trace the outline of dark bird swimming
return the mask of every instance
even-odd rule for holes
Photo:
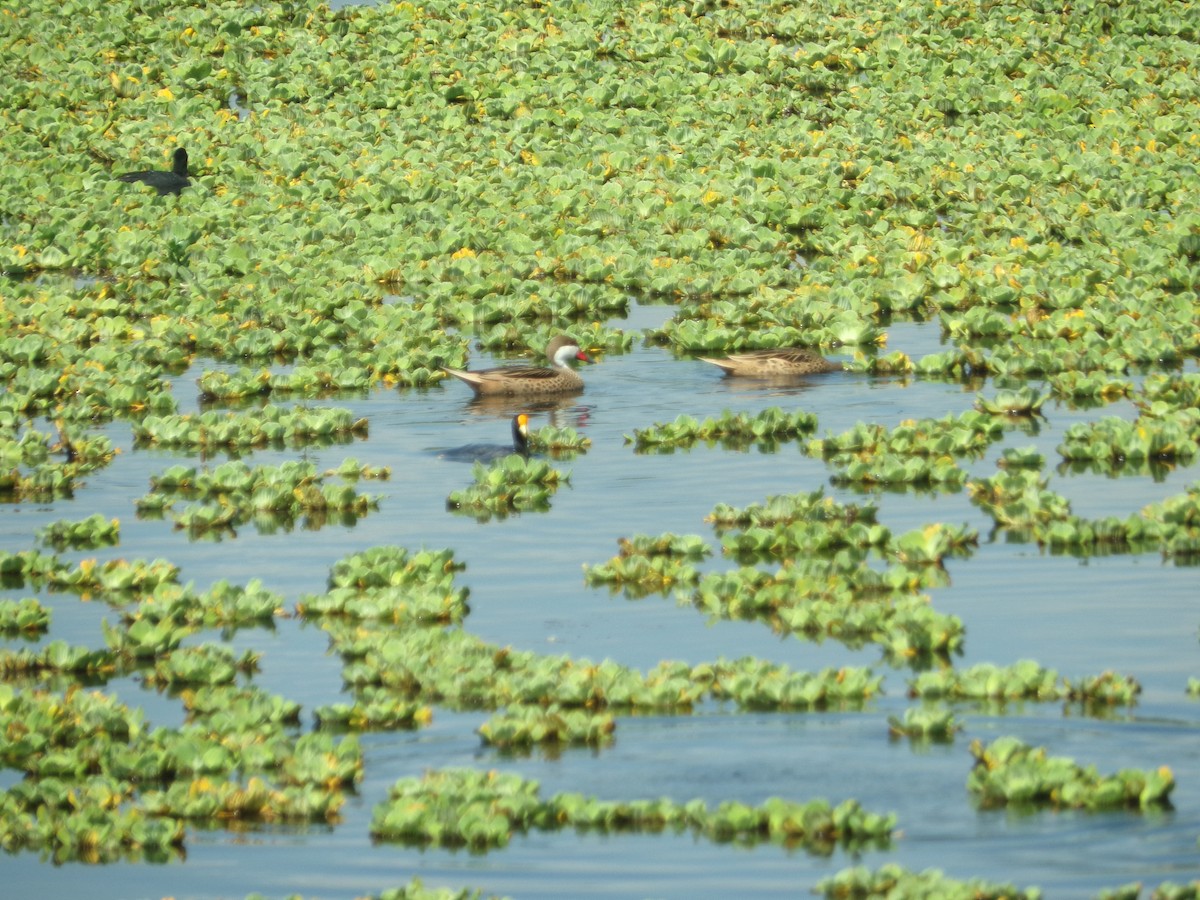
[[[117,176],[117,180],[128,183],[140,182],[153,187],[160,196],[171,194],[177,195],[191,183],[188,174],[188,154],[184,148],[178,148],[174,151],[171,171],[150,170],[126,173]]]

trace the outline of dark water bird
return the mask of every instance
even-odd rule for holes
[[[726,358],[714,358],[698,357],[704,361],[720,367],[726,375],[759,378],[782,378],[825,373],[843,370],[842,364],[828,360],[811,349],[793,347],[747,351],[730,355]]]
[[[519,413],[512,418],[511,423],[512,446],[481,444],[472,444],[443,451],[438,455],[442,458],[454,461],[471,462],[493,462],[515,453],[524,456],[529,455],[529,414]]]
[[[188,174],[188,154],[184,148],[178,148],[174,151],[172,169],[168,171],[152,170],[125,173],[117,176],[117,180],[128,183],[141,182],[154,188],[160,196],[171,194],[177,195],[191,183]]]
[[[464,371],[444,367],[443,371],[465,382],[480,396],[489,395],[534,396],[567,393],[578,393],[584,389],[584,381],[570,365],[570,360],[592,361],[578,346],[577,340],[561,334],[551,341],[544,352],[551,362],[550,369],[526,365],[512,365],[474,371]]]
[[[529,451],[528,438],[528,430],[529,416],[523,412],[513,417],[511,428],[512,434],[514,451],[522,455],[527,455]]]

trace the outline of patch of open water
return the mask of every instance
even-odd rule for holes
[[[875,494],[880,520],[897,533],[931,522],[967,523],[981,532],[981,545],[969,559],[949,561],[952,585],[932,592],[934,605],[965,620],[966,651],[958,666],[1031,658],[1072,678],[1111,669],[1137,676],[1147,688],[1138,705],[1101,720],[1065,713],[1058,705],[1014,705],[1002,716],[962,710],[966,730],[950,745],[919,748],[887,739],[886,717],[903,713],[906,673],[887,668],[877,651],[777,637],[755,623],[711,622],[661,596],[632,601],[583,586],[581,565],[611,558],[619,536],[692,532],[718,543],[703,519],[718,501],[741,506],[776,494],[824,488],[841,501],[857,497],[829,485],[830,468],[786,443],[773,453],[704,447],[663,455],[635,455],[622,436],[682,413],[700,417],[775,405],[817,413],[820,435],[870,420],[892,426],[907,418],[955,414],[970,407],[976,394],[954,384],[839,373],[786,388],[748,386],[658,348],[639,347],[584,370],[588,390],[551,415],[593,439],[589,452],[557,466],[572,473],[547,512],[481,524],[445,510],[446,496],[471,482],[471,466],[438,456],[449,446],[507,441],[507,413],[473,407],[462,384],[328,401],[370,418],[369,439],[324,449],[254,453],[254,463],[305,457],[331,469],[347,457],[394,470],[391,481],[359,487],[384,496],[380,509],[356,524],[262,535],[247,527],[234,540],[192,543],[166,521],[137,521],[132,503],[149,489],[149,475],[184,460],[174,454],[131,448],[126,425],[107,429],[123,453],[70,501],[0,509],[0,546],[20,550],[47,522],[99,512],[122,520],[121,546],[85,557],[168,558],[201,590],[220,578],[240,584],[257,577],[292,603],[305,593],[323,591],[333,562],[377,544],[454,549],[472,598],[466,629],[496,644],[649,668],[664,659],[700,661],[754,655],[802,669],[869,664],[886,674],[885,695],[860,713],[740,714],[713,703],[689,717],[620,717],[613,748],[513,759],[482,748],[474,730],[484,717],[435,710],[434,724],[421,731],[366,735],[366,780],[335,828],[189,831],[187,863],[162,866],[52,867],[29,852],[5,859],[5,882],[15,896],[238,897],[251,893],[344,897],[375,893],[419,875],[428,886],[471,886],[516,897],[792,897],[847,865],[891,863],[1043,887],[1049,897],[1084,896],[1132,881],[1184,880],[1200,875],[1200,707],[1183,694],[1187,677],[1198,673],[1196,572],[1147,555],[1075,559],[989,536],[990,521],[961,494]],[[901,834],[890,850],[822,858],[769,845],[745,848],[679,835],[605,837],[571,832],[518,835],[508,848],[482,855],[371,844],[370,812],[396,778],[454,764],[498,768],[540,780],[545,794],[572,789],[611,800],[666,795],[678,800],[857,799],[869,810],[897,812]],[[975,811],[966,792],[970,739],[1010,734],[1104,770],[1170,765],[1176,774],[1175,811],[1154,816],[1045,813],[1024,816]],[[1084,516],[1131,513],[1190,484],[1198,469],[1173,472],[1163,480],[1054,474],[1055,448],[1069,424],[1133,409],[1121,404],[1098,412],[1049,409],[1036,435],[1014,430],[1001,446],[1039,446],[1052,484]],[[240,631],[230,644],[263,653],[258,685],[313,707],[341,699],[340,665],[319,629],[284,620],[274,631]],[[101,647],[99,620],[116,614],[68,595],[38,595],[55,608],[50,637]],[[179,706],[125,679],[112,690],[160,725],[178,724]],[[892,325],[888,345],[915,358],[938,350],[938,325]],[[628,327],[654,326],[671,313],[666,307],[634,307]],[[196,369],[175,382],[182,409],[194,408]],[[990,474],[1001,448],[994,448],[969,471]]]

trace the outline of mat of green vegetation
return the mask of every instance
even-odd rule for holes
[[[206,447],[218,422],[180,421],[168,378],[200,359],[215,367],[199,384],[207,400],[289,399],[439,381],[443,365],[466,365],[470,340],[491,351],[526,353],[566,326],[590,349],[627,351],[632,339],[602,325],[639,297],[678,303],[678,315],[648,337],[681,355],[750,346],[813,345],[847,355],[855,372],[902,372],[1013,391],[1035,378],[1055,401],[1096,404],[1131,395],[1141,410],[1134,425],[1079,428],[1062,448],[1063,461],[1118,475],[1192,463],[1200,437],[1195,364],[1200,276],[1200,14],[1192,4],[1021,4],[717,2],[409,2],[333,10],[311,3],[175,2],[36,0],[0,9],[0,382],[0,498],[20,503],[79,496],[116,451],[94,426],[128,419],[145,439]],[[51,586],[134,608],[94,654],[56,643],[6,655],[1,705],[12,730],[4,763],[30,776],[3,795],[4,847],[48,850],[56,860],[176,855],[186,819],[336,820],[343,787],[361,777],[357,743],[266,728],[269,742],[233,781],[229,750],[261,712],[236,705],[232,723],[151,732],[133,711],[104,702],[103,680],[139,670],[172,685],[214,685],[243,661],[178,652],[179,640],[214,622],[188,614],[192,595],[169,573],[147,585],[144,565],[72,568],[33,551],[35,536],[0,560],[7,585]],[[1156,552],[1185,562],[1200,552],[1196,490],[1122,521],[1086,523],[1046,486],[1033,467],[969,486],[976,500],[1015,538],[1079,552]],[[953,469],[954,445],[935,461],[888,443],[867,422],[859,432],[825,438],[843,484],[943,484],[926,469]],[[918,360],[881,350],[891,316],[939,318],[948,347]],[[258,489],[238,510],[182,510],[180,527],[223,530],[250,521],[269,531],[277,515]],[[175,197],[114,179],[123,171],[165,168],[176,146],[191,152],[191,185]],[[328,721],[410,727],[428,714],[369,697]],[[255,623],[279,613],[259,585],[230,603]],[[322,429],[278,427],[243,439],[299,446]],[[50,618],[26,603],[4,631],[44,631]],[[128,745],[81,761],[70,753],[81,735]],[[864,434],[896,457],[853,459]],[[55,530],[99,544],[105,523]],[[348,485],[333,508],[368,511]],[[996,393],[979,404],[988,415],[1014,412]],[[342,636],[350,665],[370,635]],[[84,699],[69,684],[84,677],[102,688]],[[1030,393],[1020,411],[1028,415],[1047,399]],[[137,792],[130,773],[162,784]]]

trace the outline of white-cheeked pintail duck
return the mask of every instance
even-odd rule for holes
[[[791,347],[748,351],[732,354],[725,358],[714,358],[698,357],[704,361],[720,367],[726,375],[759,378],[782,378],[825,373],[843,370],[842,364],[828,360],[815,351],[805,348]]]
[[[552,340],[546,348],[546,354],[552,365],[551,369],[526,365],[511,365],[475,371],[464,371],[443,367],[444,372],[466,382],[478,396],[493,395],[532,396],[579,392],[584,389],[584,381],[569,364],[571,360],[591,361],[574,339],[562,334]]]

